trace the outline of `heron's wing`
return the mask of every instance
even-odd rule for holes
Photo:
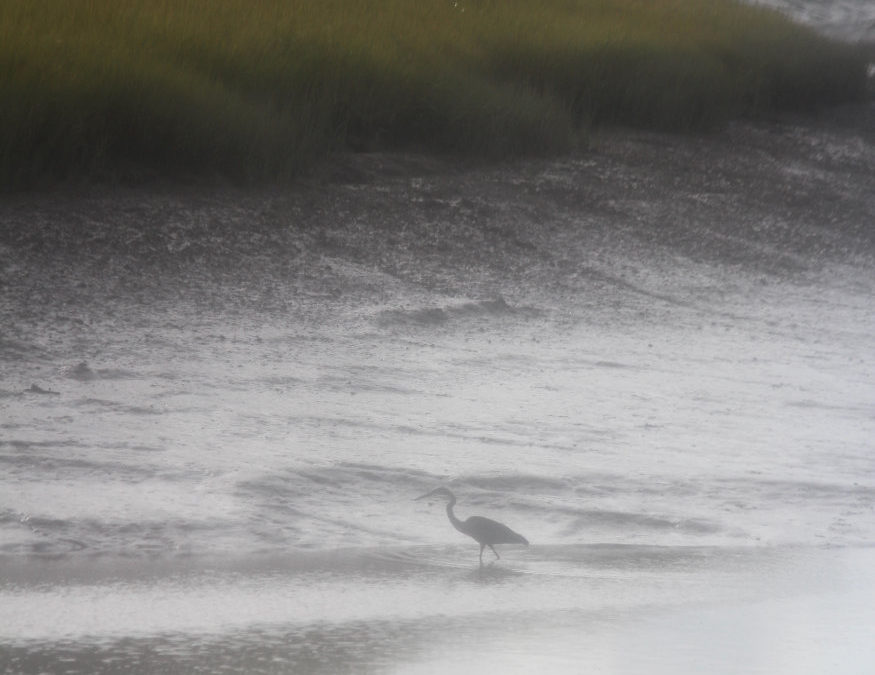
[[[528,545],[528,540],[505,525],[491,519],[479,516],[471,516],[464,523],[468,534],[480,542],[485,544],[518,543]]]

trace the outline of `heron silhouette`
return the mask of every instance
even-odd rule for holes
[[[483,565],[482,554],[487,545],[495,555],[497,560],[500,556],[493,546],[497,544],[510,543],[529,544],[528,540],[505,525],[491,519],[479,516],[472,516],[463,521],[459,520],[454,513],[453,508],[457,501],[455,495],[447,488],[439,487],[419,497],[415,501],[438,495],[447,499],[446,511],[451,524],[459,531],[475,539],[480,545],[480,551],[479,558],[481,567]]]

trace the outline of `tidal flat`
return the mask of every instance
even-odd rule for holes
[[[585,154],[484,166],[407,153],[345,153],[293,188],[176,185],[100,186],[6,196],[0,207],[0,672],[179,672],[414,673],[481,670],[616,673],[869,673],[872,669],[875,434],[874,128],[871,104],[811,116],[732,124],[717,134],[679,135],[627,130],[600,133]],[[440,506],[412,500],[442,484],[459,496],[458,516],[489,515],[528,537],[531,547],[500,547],[502,559],[479,568],[476,543],[453,530]]]

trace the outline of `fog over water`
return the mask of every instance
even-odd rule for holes
[[[413,156],[371,155],[338,158],[295,187],[254,189],[177,187],[103,188],[3,197],[0,215],[0,672],[161,672],[430,673],[479,671],[573,673],[870,673],[875,665],[875,230],[875,118],[871,104],[776,122],[739,123],[708,137],[603,131],[576,157],[479,166]],[[440,485],[456,492],[458,516],[489,515],[528,537],[531,546],[498,546],[502,559],[478,566],[478,544],[452,529],[441,502],[413,499]]]

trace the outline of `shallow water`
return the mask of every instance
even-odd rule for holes
[[[450,533],[441,512],[410,500],[446,480],[466,494],[459,512],[511,509],[519,529],[536,530],[539,544],[589,540],[662,544],[852,544],[875,541],[873,459],[869,451],[874,432],[871,299],[844,294],[839,307],[812,306],[786,292],[761,316],[703,320],[697,311],[675,311],[675,325],[594,326],[587,321],[559,328],[542,318],[464,316],[457,326],[387,327],[364,330],[314,327],[311,335],[263,322],[233,337],[204,336],[184,328],[166,330],[160,340],[136,332],[101,351],[101,362],[84,381],[61,371],[39,381],[59,395],[9,393],[4,400],[4,482],[13,500],[5,512],[3,550],[8,553],[261,551],[284,547],[368,546],[443,542]]]
[[[870,106],[815,120],[735,126],[711,138],[607,133],[582,157],[483,168],[401,157],[346,158],[329,178],[284,191],[129,189],[11,198],[2,204],[0,363],[0,669],[9,672],[471,672],[489,666],[512,672],[872,672],[875,597],[875,333],[873,243],[875,137]],[[527,536],[532,547],[501,547],[502,559],[480,569],[475,545],[451,528],[440,505],[412,499],[441,484],[457,491],[459,515],[488,514]]]
[[[1,594],[0,619],[18,624],[18,638],[0,651],[9,671],[98,673],[131,670],[138,672],[478,672],[484,663],[507,672],[529,672],[538,667],[552,672],[659,673],[693,672],[736,673],[867,673],[875,657],[871,637],[875,624],[875,594],[872,583],[873,548],[833,550],[798,548],[662,547],[628,546],[541,546],[507,555],[508,561],[478,569],[457,548],[439,547],[340,551],[274,557],[188,561],[171,567],[125,561],[84,566],[44,562],[14,571]]]

